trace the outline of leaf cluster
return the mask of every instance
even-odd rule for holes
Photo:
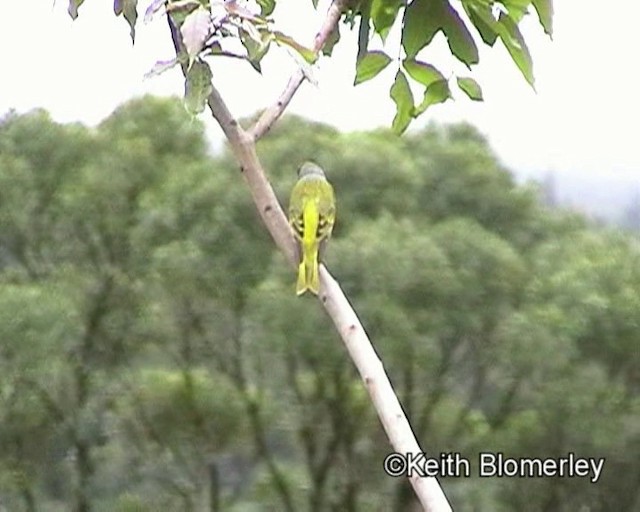
[[[533,86],[534,82],[532,59],[525,40],[520,30],[520,22],[534,9],[545,34],[552,35],[552,0],[523,1],[463,0],[459,8],[454,7],[448,0],[413,0],[405,3],[399,0],[373,0],[360,2],[353,10],[350,19],[353,24],[359,19],[360,32],[368,35],[359,39],[355,85],[376,77],[395,60],[382,50],[369,50],[371,28],[384,44],[394,24],[401,23],[401,40],[396,74],[389,93],[396,106],[396,114],[392,126],[395,133],[402,133],[414,118],[418,117],[433,105],[444,102],[453,97],[449,80],[434,65],[420,57],[438,34],[442,34],[446,40],[452,56],[469,69],[480,62],[479,42],[492,47],[500,40],[527,82]],[[456,76],[457,87],[473,101],[483,101],[482,89],[475,79],[469,76]],[[413,95],[410,81],[423,90],[422,100],[416,100]]]
[[[358,26],[358,44],[354,84],[359,84],[374,78],[393,63],[397,72],[388,92],[397,109],[391,128],[398,134],[404,132],[412,121],[431,107],[453,98],[452,80],[424,57],[424,51],[440,34],[445,38],[452,56],[470,70],[480,62],[480,44],[493,47],[499,39],[527,82],[533,87],[534,79],[532,58],[520,27],[524,17],[535,14],[544,32],[552,37],[552,0],[462,0],[458,7],[447,0],[359,0],[347,3],[342,22],[352,28]],[[290,48],[303,59],[302,67],[315,63],[320,54],[274,27],[271,16],[277,5],[276,0],[257,0],[246,6],[235,1],[209,0],[153,0],[145,11],[145,21],[149,21],[159,13],[167,14],[180,34],[182,42],[175,59],[158,61],[148,75],[155,75],[180,64],[188,69],[185,78],[185,105],[192,114],[202,113],[211,88],[212,71],[205,58],[221,56],[244,59],[257,71],[261,73],[261,61],[273,43]],[[471,76],[455,74],[455,84],[472,101],[483,101],[481,85]],[[114,14],[124,16],[130,26],[133,41],[137,19],[137,0],[115,0]],[[399,56],[394,60],[386,49],[369,49],[370,44],[377,39],[383,47],[388,46],[387,39],[394,26],[398,26],[401,34],[399,48],[390,49]],[[322,53],[329,56],[341,36],[337,25],[326,40]],[[69,0],[69,14],[76,19],[82,0]],[[415,99],[411,84],[422,91],[421,98]],[[245,52],[235,51],[238,41]]]

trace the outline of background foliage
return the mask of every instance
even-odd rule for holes
[[[262,227],[229,153],[210,155],[201,124],[188,117],[179,101],[144,98],[124,104],[95,129],[54,123],[44,111],[5,115],[0,121],[0,504],[11,510],[196,510],[410,510],[414,498],[405,481],[384,476],[381,463],[389,448],[357,375],[313,300],[294,297],[294,277]],[[423,446],[472,458],[480,451],[503,451],[511,456],[566,456],[567,452],[606,458],[604,474],[596,485],[585,479],[444,479],[442,485],[456,510],[640,510],[637,482],[640,477],[640,351],[640,254],[638,238],[591,225],[577,215],[543,207],[534,188],[516,186],[481,134],[469,125],[433,126],[398,139],[385,130],[343,134],[328,127],[289,116],[259,146],[261,160],[285,204],[300,161],[311,157],[324,166],[338,193],[338,223],[326,260],[362,317]]]

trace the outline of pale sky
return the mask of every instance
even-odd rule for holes
[[[485,103],[473,103],[458,92],[456,101],[434,107],[414,126],[419,127],[431,120],[446,121],[468,120],[486,134],[505,165],[519,170],[545,172],[551,170],[576,173],[636,175],[640,184],[639,118],[640,102],[638,71],[640,0],[555,0],[554,41],[548,39],[532,15],[522,27],[533,57],[537,93],[528,86],[499,41],[493,49],[481,49],[481,61],[472,74],[483,86]],[[143,76],[157,60],[171,58],[172,48],[165,20],[160,17],[145,25],[141,19],[150,0],[139,0],[140,19],[135,46],[131,45],[128,26],[122,18],[114,18],[111,0],[86,0],[75,23],[66,13],[66,0],[0,0],[4,23],[0,35],[0,114],[13,107],[20,112],[44,106],[58,122],[79,121],[95,125],[125,99],[146,93],[167,95],[183,93],[183,81],[178,69],[145,81]],[[355,36],[342,27],[343,39],[334,52],[334,58],[323,58],[315,72],[318,87],[305,83],[287,111],[331,124],[343,130],[360,130],[390,125],[395,109],[387,94],[395,72],[393,64],[373,81],[354,87]],[[236,117],[248,115],[274,101],[296,65],[284,50],[275,49],[263,62],[263,76],[258,75],[247,63],[224,60],[214,60],[214,80]],[[321,0],[318,14],[313,11],[310,0],[280,0],[274,15],[276,27],[309,45],[329,2]],[[465,74],[465,69],[448,55],[442,39],[422,57],[449,75],[453,72]],[[398,55],[392,36],[387,52]]]

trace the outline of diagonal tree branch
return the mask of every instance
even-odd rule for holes
[[[256,122],[249,132],[254,141],[258,140],[269,131],[271,127],[282,114],[303,82],[305,77],[304,71],[299,67],[291,76],[285,88],[274,104],[265,110]],[[320,29],[316,35],[312,47],[313,51],[319,56],[319,54],[333,30],[337,27],[340,18],[348,3],[348,0],[334,0],[330,6],[324,21]]]
[[[322,264],[319,271],[321,284],[319,298],[331,318],[364,382],[383,426],[395,451],[404,454],[419,454],[421,450],[382,364],[356,314],[338,284]],[[267,110],[251,131],[245,131],[230,112],[214,85],[208,99],[208,105],[214,117],[220,125],[239,164],[260,215],[277,245],[283,252],[292,266],[297,266],[295,241],[286,217],[260,163],[255,150],[255,141],[270,128],[283,111],[303,80],[294,74],[283,94],[273,107]],[[415,472],[409,479],[424,510],[428,512],[450,512],[451,508],[436,479],[432,477],[421,477]],[[333,0],[322,28],[316,37],[316,52],[321,49],[329,33],[335,28],[346,4],[345,0]],[[179,54],[182,49],[182,41],[178,30],[168,15],[174,47]],[[186,77],[186,68],[183,64],[183,71]]]
[[[297,253],[294,238],[286,217],[272,188],[257,156],[255,144],[252,136],[242,128],[235,118],[231,114],[214,85],[208,100],[209,108],[225,134],[251,192],[255,203],[258,207],[259,213],[269,230],[277,245],[283,252],[292,266],[296,263]]]
[[[393,389],[382,363],[375,351],[360,321],[337,282],[323,265],[320,269],[321,285],[320,298],[342,339],[365,384],[383,426],[395,451],[404,454],[416,454],[422,452],[404,412]],[[451,511],[451,508],[435,477],[421,477],[415,473],[408,479],[425,511],[430,512]]]
[[[296,264],[297,252],[294,236],[290,228],[286,217],[260,163],[256,153],[255,141],[251,135],[245,130],[231,113],[215,86],[211,84],[212,90],[207,100],[208,105],[214,117],[223,131],[236,158],[240,165],[240,169],[248,185],[260,215],[279,248],[285,255],[291,266]],[[184,50],[181,36],[178,28],[174,23],[171,16],[167,16],[169,26],[176,55],[180,55]],[[187,64],[182,61],[181,65],[183,73],[186,78]]]

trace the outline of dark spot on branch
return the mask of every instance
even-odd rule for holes
[[[272,210],[272,206],[270,205],[266,205],[264,209],[264,213],[268,213]]]
[[[238,123],[237,122],[235,119],[233,119],[230,121],[230,125],[233,127],[236,127]]]
[[[240,166],[240,172],[243,173],[245,172],[245,170],[244,166]]]

